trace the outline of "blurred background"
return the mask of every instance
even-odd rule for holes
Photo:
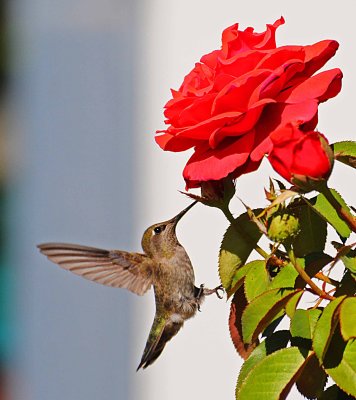
[[[152,292],[140,299],[129,293],[92,283],[61,270],[38,253],[36,244],[46,241],[60,241],[138,251],[143,230],[151,224],[171,217],[188,203],[178,191],[185,189],[181,173],[189,154],[162,153],[153,140],[155,130],[164,127],[162,108],[170,96],[169,88],[178,88],[183,78],[201,55],[219,47],[221,30],[236,22],[263,30],[283,14],[287,23],[277,33],[277,44],[305,44],[331,38],[340,41],[341,48],[326,68],[340,66],[345,75],[341,94],[320,107],[319,130],[327,135],[331,142],[354,137],[354,95],[356,91],[354,27],[355,6],[353,1],[340,0],[337,7],[323,1],[269,2],[162,0],[0,0],[0,400],[88,400],[232,399],[240,361],[230,341],[227,325],[229,303],[208,297],[199,314],[167,346],[157,363],[145,371],[135,372],[155,313]],[[218,284],[217,255],[221,238],[228,224],[217,211],[200,206],[194,208],[179,225],[178,235],[195,265],[197,283],[212,287]],[[238,180],[238,196],[253,207],[264,203],[263,187],[273,173],[266,162],[260,171]],[[350,203],[354,195],[350,168],[337,165],[331,183]],[[242,205],[235,199],[232,211],[242,213]],[[294,391],[290,399],[300,399]]]

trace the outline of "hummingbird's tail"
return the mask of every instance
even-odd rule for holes
[[[178,320],[169,316],[158,317],[156,313],[156,315],[145,347],[145,349],[139,365],[137,368],[137,372],[140,368],[144,369],[150,365],[159,357],[163,350],[167,342],[174,336],[178,333],[183,324],[183,319]]]

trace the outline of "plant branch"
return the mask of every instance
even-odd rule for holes
[[[334,286],[337,287],[341,284],[337,281],[329,277],[328,277],[321,272],[319,272],[315,274],[315,278],[316,278],[324,282]]]
[[[306,272],[300,265],[297,260],[292,249],[288,249],[288,254],[291,261],[294,267],[302,279],[307,283],[314,293],[318,295],[321,298],[330,300],[334,300],[335,298],[324,291],[317,286]]]

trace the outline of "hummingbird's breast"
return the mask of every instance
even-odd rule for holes
[[[182,246],[180,247],[172,258],[160,260],[154,275],[154,287],[156,303],[156,307],[162,309],[178,318],[180,317],[185,320],[191,317],[196,313],[198,306],[198,301],[195,296],[195,280],[194,271],[189,257]]]

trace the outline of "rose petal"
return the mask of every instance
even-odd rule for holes
[[[187,150],[195,146],[200,142],[198,141],[185,138],[180,138],[165,132],[164,134],[158,135],[155,136],[155,140],[156,142],[163,150],[170,151],[178,152]],[[158,134],[161,131],[157,131]]]
[[[212,115],[218,115],[218,114],[230,111],[238,111],[243,112],[247,110],[251,93],[265,81],[270,75],[270,71],[264,70],[253,70],[250,74],[246,74],[230,83],[223,89],[220,92],[215,99],[212,108]]]
[[[198,181],[219,180],[227,176],[237,168],[243,165],[248,158],[254,141],[254,133],[252,130],[250,133],[240,138],[235,139],[227,139],[225,144],[214,150],[210,149],[206,144],[196,148],[195,152],[188,161],[183,173],[184,178],[189,186],[188,181]]]
[[[258,169],[258,168],[262,161],[262,159],[258,161],[253,161],[249,158],[245,164],[239,167],[234,171],[231,174],[232,178],[234,178],[235,179],[244,174],[250,173]]]
[[[251,153],[251,157],[252,161],[258,161],[271,150],[271,143],[269,137],[273,132],[289,123],[292,123],[298,126],[307,122],[311,122],[317,113],[318,107],[318,102],[313,99],[301,103],[293,104],[282,104],[284,103],[271,104],[266,107],[258,123],[255,128],[256,134],[255,148]]]
[[[266,55],[266,51],[255,50],[251,50],[246,52],[242,54],[239,54],[234,57],[228,59],[222,58],[219,59],[216,67],[217,75],[224,74],[230,75],[236,77],[240,76],[255,69],[259,63]]]
[[[305,46],[305,59],[306,67],[302,75],[308,75],[310,76],[323,67],[328,60],[335,55],[336,51],[338,50],[339,44],[336,40],[324,40],[311,45]]]
[[[328,176],[332,167],[326,154],[320,143],[320,134],[317,132],[310,132],[301,140],[296,147],[293,163],[293,173],[297,175],[304,175],[315,178],[323,178]]]
[[[202,97],[195,98],[194,102],[193,102],[182,111],[179,116],[179,125],[175,124],[176,127],[183,127],[195,125],[199,123],[200,121],[209,119],[212,115],[212,108],[217,94],[210,94]]]
[[[337,95],[341,89],[341,85],[342,73],[340,69],[336,68],[331,70],[325,71],[305,80],[297,86],[285,91],[277,97],[277,101],[289,103],[296,103],[310,99],[316,99],[320,102],[322,102]]]
[[[175,133],[177,137],[184,137],[193,139],[204,140],[209,140],[210,136],[216,129],[221,128],[229,124],[233,121],[240,117],[243,114],[240,112],[228,112],[217,115],[205,120],[198,124],[188,127],[184,129],[175,129]]]
[[[300,79],[304,80],[306,77],[310,77],[324,65],[330,58],[334,56],[339,46],[338,42],[331,40],[324,40],[311,45],[304,46],[305,56],[304,60],[305,64],[304,70],[297,74],[292,80],[291,84],[295,85]]]
[[[298,72],[303,69],[303,64],[298,60],[292,60],[284,64],[278,68],[274,71],[270,73],[270,75],[261,86],[259,97],[271,97],[273,98],[284,89],[290,79]]]
[[[238,24],[235,24],[225,29],[222,35],[222,52],[225,58],[229,58],[234,56],[239,53],[243,52],[250,49],[272,49],[276,47],[275,36],[275,32],[278,27],[284,23],[284,18],[282,17],[271,24],[267,24],[267,28],[265,32],[259,33],[254,32],[253,28],[249,27],[242,31],[238,31]]]
[[[273,70],[286,63],[290,63],[293,60],[299,61],[303,62],[305,55],[304,46],[283,46],[271,51],[265,52],[260,52],[264,55],[260,62],[256,65],[256,68]]]
[[[273,149],[268,158],[273,168],[282,176],[291,182],[293,176],[308,177],[315,179],[323,179],[329,176],[332,166],[321,142],[322,137],[327,144],[326,138],[318,132],[303,132],[293,125],[290,124],[274,132],[270,137],[273,144]]]
[[[224,138],[231,136],[239,136],[248,132],[252,129],[258,120],[262,112],[264,107],[268,104],[276,102],[272,99],[263,99],[252,105],[250,109],[240,115],[236,120],[232,120],[229,124],[213,132],[209,139],[209,146],[212,148],[216,148]]]

